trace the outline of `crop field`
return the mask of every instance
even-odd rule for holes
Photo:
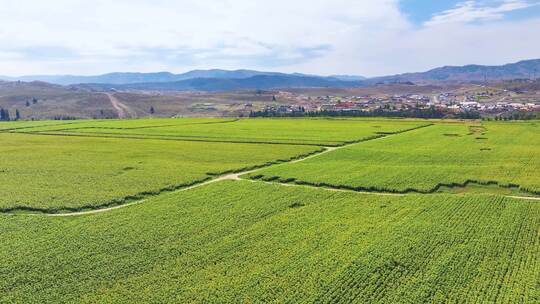
[[[531,303],[539,301],[540,246],[538,231],[540,223],[540,207],[539,203],[485,196],[456,197],[449,195],[386,197],[238,181],[225,181],[189,191],[162,195],[144,204],[107,213],[65,218],[0,216],[3,231],[0,246],[0,289],[4,302],[78,302],[87,303],[164,302],[230,303],[248,302],[397,303],[454,302]]]
[[[224,119],[187,119],[160,119],[156,120],[144,119],[142,120],[134,120],[127,124],[120,121],[107,122],[107,121],[90,122],[59,128],[47,127],[24,130],[27,132],[42,132],[56,134],[64,134],[95,135],[115,137],[163,138],[186,140],[268,143],[303,144],[335,146],[350,142],[360,141],[364,139],[385,134],[398,132],[429,124],[428,122],[411,120],[391,120],[327,119],[244,119],[240,120]]]
[[[163,127],[182,126],[196,124],[216,124],[233,122],[238,119],[194,118],[170,119],[155,118],[153,119],[125,120],[85,120],[61,122],[49,121],[15,122],[7,122],[5,127],[7,131],[18,132],[34,132],[59,131],[77,129],[118,129],[123,130],[152,128],[157,127]],[[23,128],[15,128],[18,126],[24,126],[28,125]],[[2,124],[0,124],[0,130],[2,130]],[[10,125],[12,129],[10,131]]]
[[[26,134],[0,133],[0,193],[0,209],[57,211],[62,210],[92,208],[97,206],[118,204],[150,194],[155,194],[161,191],[188,185],[205,180],[223,172],[235,171],[312,153],[321,149],[316,147],[285,145],[274,146],[245,144],[208,143],[102,138],[87,138],[31,135]]]
[[[536,123],[486,123],[482,125],[448,124],[441,124],[411,131],[406,133],[348,146],[331,153],[299,163],[276,166],[252,173],[252,178],[260,178],[264,180],[274,180],[373,191],[402,192],[434,192],[442,186],[463,186],[469,184],[479,184],[518,188],[523,192],[540,193],[540,126]]]
[[[164,119],[11,122],[0,124],[0,303],[473,303],[540,303],[540,122],[500,122],[380,119],[278,119],[190,118]]]
[[[28,130],[32,130],[40,127],[47,128],[57,129],[62,128],[71,127],[76,124],[81,122],[74,122],[52,121],[12,121],[10,122],[0,122],[0,132],[17,131]]]

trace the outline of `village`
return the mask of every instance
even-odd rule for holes
[[[441,92],[417,94],[372,94],[348,96],[340,95],[311,96],[307,94],[297,94],[289,92],[278,92],[275,97],[276,103],[264,105],[254,116],[294,116],[309,113],[316,116],[326,114],[361,116],[379,115],[388,116],[400,116],[404,113],[416,113],[424,111],[430,111],[438,117],[458,116],[473,113],[479,117],[503,117],[511,113],[535,113],[540,112],[540,92],[526,92],[517,90],[495,89],[480,86],[472,89],[462,89],[445,92]]]

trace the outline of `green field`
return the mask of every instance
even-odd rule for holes
[[[415,191],[424,192],[432,192],[439,189],[441,185],[454,186],[462,186],[468,183],[495,184],[503,187],[515,186],[526,192],[540,193],[540,127],[534,123],[488,123],[481,126],[448,124],[441,124],[412,131],[399,135],[348,146],[331,153],[299,163],[276,166],[255,172],[252,176],[266,180],[275,180],[322,185],[372,191],[405,192]]]
[[[83,123],[79,121],[14,121],[8,122],[2,121],[0,124],[0,132],[17,131],[27,131],[32,130],[39,127],[57,129],[63,128],[72,127],[76,124]]]
[[[418,195],[393,198],[255,183],[227,181],[180,193],[162,195],[143,204],[103,214],[65,218],[29,217],[1,217],[3,241],[0,245],[0,289],[4,301],[33,302],[81,302],[85,303],[172,302],[223,303],[254,302],[390,303],[469,302],[531,303],[539,300],[538,277],[540,269],[538,228],[540,224],[540,207],[538,203],[484,196],[461,198],[445,195],[424,196]]]
[[[37,121],[31,123],[36,127],[24,130],[24,132],[32,132],[52,130],[90,129],[118,129],[123,130],[152,128],[157,127],[167,127],[191,125],[196,124],[198,125],[227,123],[237,121],[237,119],[230,118],[230,119],[225,118],[221,119],[217,118],[184,118],[180,119],[160,118],[156,118],[152,119],[120,120],[84,120],[69,122],[56,122],[56,124],[61,124],[59,128],[49,121],[45,121],[41,122]],[[14,125],[21,122],[11,122],[10,124]],[[23,122],[27,124],[31,122]]]
[[[59,122],[16,122],[0,124],[0,256],[0,303],[412,303],[540,303],[540,140],[538,122],[502,123],[471,121],[368,119],[148,119]]]
[[[202,181],[221,173],[241,170],[255,166],[261,166],[270,162],[283,161],[320,150],[316,147],[287,145],[267,145],[212,143],[105,138],[87,138],[0,133],[0,193],[0,210],[39,210],[51,212],[73,209],[93,208],[97,206],[121,204],[151,194],[155,194],[167,189],[172,189]]]
[[[356,119],[244,119],[240,120],[208,119],[188,119],[186,123],[183,119],[142,119],[128,122],[118,121],[91,121],[67,127],[46,127],[23,130],[27,132],[39,132],[51,134],[64,134],[94,136],[126,137],[179,139],[180,140],[266,143],[303,144],[335,146],[361,140],[382,134],[398,132],[429,124],[425,121],[406,120]]]

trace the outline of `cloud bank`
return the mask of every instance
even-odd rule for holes
[[[540,25],[540,18],[534,17],[506,20],[506,13],[529,9],[538,3],[522,0],[490,1],[466,1],[458,4],[452,9],[435,14],[430,20],[419,26],[408,20],[407,12],[400,11],[398,0],[341,0],[297,1],[233,0],[214,1],[206,0],[149,0],[85,1],[80,0],[20,1],[0,0],[0,74],[14,75],[31,74],[94,74],[115,71],[167,71],[181,72],[197,68],[256,69],[323,74],[358,74],[372,76],[422,70],[441,65],[474,63],[485,64],[497,64],[528,58],[540,57],[540,42],[534,38]]]

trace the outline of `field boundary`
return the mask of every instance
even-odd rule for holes
[[[378,192],[366,191],[362,191],[346,189],[335,188],[323,187],[319,187],[306,184],[288,183],[284,183],[277,181],[267,181],[251,179],[245,179],[238,176],[238,180],[253,182],[255,183],[260,182],[271,185],[278,185],[288,187],[300,187],[314,189],[318,189],[337,192],[353,193],[360,194],[372,195],[381,196],[387,196],[402,197],[408,194],[398,193]]]
[[[481,181],[469,179],[462,183],[439,183],[429,190],[421,190],[413,188],[407,188],[403,190],[381,188],[373,186],[370,187],[360,186],[336,185],[323,182],[319,183],[300,180],[293,178],[286,178],[278,176],[273,176],[255,175],[247,178],[256,181],[284,184],[291,184],[301,186],[305,186],[335,190],[343,190],[368,193],[407,194],[432,194],[439,193],[440,188],[447,188],[451,189],[460,188],[465,188],[471,185],[486,186],[496,186],[500,188],[518,190],[527,195],[532,195],[531,197],[523,196],[509,196],[507,197],[522,198],[534,198],[540,194],[540,192],[532,191],[523,188],[519,185],[513,184],[506,184],[495,181]]]

